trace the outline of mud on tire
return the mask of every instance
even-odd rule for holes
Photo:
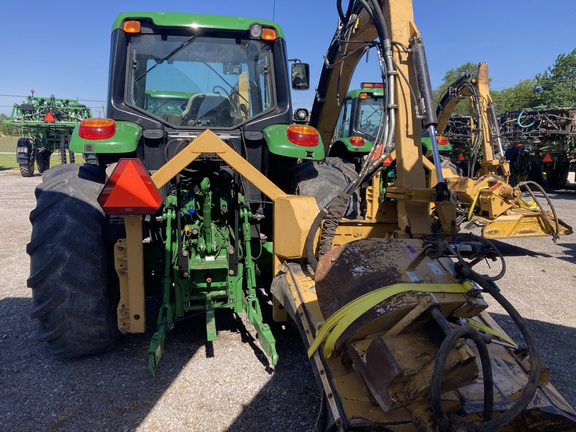
[[[32,317],[38,321],[38,340],[46,343],[48,353],[61,357],[73,357],[101,352],[112,349],[118,336],[115,314],[114,294],[108,290],[105,232],[106,228],[105,215],[96,200],[105,180],[105,173],[102,168],[92,165],[60,165],[45,172],[41,183],[36,189],[37,206],[31,213],[32,233],[31,240],[27,247],[31,262],[28,283],[33,295]]]

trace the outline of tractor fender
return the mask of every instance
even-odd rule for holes
[[[143,132],[142,126],[131,122],[123,121],[116,121],[116,130],[114,135],[110,138],[99,140],[88,140],[80,137],[79,132],[81,123],[75,127],[69,145],[70,151],[77,153],[99,154],[104,153],[111,153],[118,154],[135,152]]]
[[[292,142],[288,137],[288,128],[292,125],[284,124],[278,124],[266,127],[263,131],[264,138],[270,152],[279,155],[298,159],[315,160],[323,160],[325,155],[322,139],[318,133],[318,143],[313,146],[298,145]]]

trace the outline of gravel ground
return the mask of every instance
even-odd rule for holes
[[[146,354],[151,332],[122,339],[114,352],[68,361],[57,360],[44,353],[43,346],[34,340],[36,325],[30,318],[31,291],[25,286],[30,264],[25,248],[30,236],[29,213],[35,203],[33,190],[42,177],[22,178],[18,171],[0,171],[0,235],[4,241],[0,246],[0,315],[3,319],[0,334],[0,431],[181,431],[251,431],[255,430],[308,431],[313,429],[319,401],[319,392],[297,331],[290,326],[274,325],[272,329],[277,339],[280,362],[274,369],[269,365],[254,339],[251,327],[229,315],[219,315],[219,338],[213,345],[213,357],[203,342],[203,325],[201,321],[178,325],[167,337],[166,351],[155,378],[146,375]],[[573,235],[554,243],[550,238],[515,239],[497,243],[506,257],[508,268],[506,276],[499,284],[504,294],[528,321],[537,338],[545,362],[551,367],[551,380],[572,405],[576,405],[576,323],[576,296],[574,292],[576,277],[576,246]],[[576,227],[576,189],[554,193],[554,203],[562,220]],[[508,330],[508,320],[496,306],[494,316]],[[155,320],[155,310],[149,310],[149,324]]]

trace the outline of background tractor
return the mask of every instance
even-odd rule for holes
[[[502,128],[502,135],[507,138],[516,151],[510,153],[515,155],[514,163],[511,168],[518,180],[532,180],[552,188],[559,188],[567,186],[569,171],[576,171],[576,120],[576,109],[572,107],[538,107],[522,110],[512,111],[503,113],[499,117]]]
[[[317,430],[449,430],[455,423],[484,430],[533,426],[574,427],[576,414],[551,385],[541,363],[535,341],[514,308],[501,296],[495,283],[505,272],[502,255],[488,240],[456,234],[456,209],[438,168],[435,185],[429,186],[425,177],[421,143],[422,127],[428,130],[435,164],[439,161],[435,116],[423,43],[414,23],[410,1],[363,1],[337,5],[341,20],[328,52],[308,125],[302,112],[294,119],[289,91],[309,88],[308,65],[296,61],[289,70],[283,33],[277,24],[264,20],[188,14],[138,12],[119,15],[113,25],[107,119],[84,119],[72,134],[71,151],[96,154],[98,165],[61,165],[47,171],[36,191],[37,207],[31,212],[32,236],[27,248],[32,263],[28,283],[33,291],[33,316],[39,323],[39,337],[56,356],[71,357],[113,349],[119,333],[144,333],[149,295],[159,298],[155,328],[148,350],[148,373],[156,374],[172,328],[194,315],[204,315],[207,342],[217,339],[217,312],[243,315],[252,325],[260,346],[273,366],[279,361],[265,309],[278,321],[292,320],[299,329],[324,398]],[[382,124],[372,149],[350,176],[339,176],[340,166],[323,161],[340,113],[337,94],[346,94],[355,65],[363,53],[373,47],[378,51],[386,88]],[[486,294],[498,299],[519,325],[527,349],[510,339],[486,313]],[[379,187],[383,162],[395,149],[397,176],[384,195]],[[476,265],[487,259],[500,263],[498,275],[484,275]],[[415,110],[409,89],[418,89],[422,110]],[[411,86],[397,79],[409,76]],[[355,210],[353,196],[362,204]]]
[[[34,165],[36,164],[41,174],[50,167],[51,156],[54,151],[59,150],[62,164],[67,162],[67,151],[72,132],[78,123],[84,119],[93,117],[90,108],[73,99],[57,99],[53,95],[48,98],[35,96],[33,89],[31,94],[23,104],[14,104],[10,118],[4,121],[20,128],[21,136],[18,140],[16,150],[17,161],[23,177],[31,177],[34,173]],[[74,153],[70,152],[69,157],[70,164],[75,162]]]

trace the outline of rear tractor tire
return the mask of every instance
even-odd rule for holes
[[[39,323],[38,340],[46,343],[48,353],[61,357],[73,357],[97,353],[113,349],[118,335],[115,313],[117,294],[111,291],[107,272],[106,217],[96,200],[106,178],[104,169],[94,165],[67,165],[55,166],[43,175],[42,182],[36,189],[37,206],[30,214],[32,229],[31,241],[27,246],[27,252],[30,256],[30,276],[27,283],[32,290],[33,305],[31,315]]]
[[[347,162],[341,158],[337,157],[327,157],[323,162],[304,162],[293,167],[289,173],[290,180],[286,188],[292,194],[311,196],[315,198],[319,208],[322,209],[329,204],[339,191],[343,191],[347,185],[356,180],[358,176],[355,170],[354,164]],[[357,191],[352,196],[344,216],[351,219],[357,218],[360,213],[360,197]]]

